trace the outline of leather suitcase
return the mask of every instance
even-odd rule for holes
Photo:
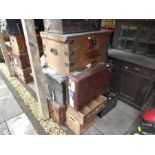
[[[66,104],[66,76],[64,76],[61,74],[56,73],[54,70],[48,67],[42,69],[43,73],[44,81],[46,85],[47,91],[46,89],[46,94],[50,99],[51,100],[55,101],[56,102],[62,106],[65,106]]]
[[[63,35],[44,32],[41,32],[41,35],[43,42],[44,53],[46,62],[48,66],[61,73],[67,74],[71,72],[83,69],[87,66],[85,65],[101,62],[105,60],[106,60],[108,50],[107,45],[109,39],[110,33],[110,31],[94,31],[96,32],[79,33],[75,34]]]
[[[67,84],[67,104],[68,104],[73,108],[78,111],[79,110],[84,106],[94,99],[104,91],[109,88],[110,81],[112,72],[112,64],[108,63],[100,63],[95,65],[94,65],[91,67],[80,72],[75,72],[71,73],[68,77]]]
[[[28,55],[28,53],[26,53],[19,55],[13,53],[13,61],[15,65],[23,69],[30,68],[30,63]]]
[[[82,32],[97,31],[101,29],[101,20],[99,19],[44,19],[44,23],[45,31],[55,33],[63,34],[78,33]]]

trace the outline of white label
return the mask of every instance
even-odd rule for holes
[[[16,66],[17,64],[17,59],[14,59],[14,62]]]
[[[70,79],[69,84],[70,82],[70,88],[69,89],[74,92],[75,92],[75,82],[74,81]]]
[[[70,106],[74,108],[74,101],[71,95],[69,98],[69,102]]]

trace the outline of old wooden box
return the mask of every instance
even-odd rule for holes
[[[100,62],[106,60],[107,53],[108,47],[107,49],[107,44],[109,40],[110,32],[108,31],[93,31],[95,32],[80,33],[74,34],[62,35],[44,32],[41,32],[41,36],[43,41],[43,44],[44,52],[48,66],[52,68],[58,72],[67,74],[73,71],[81,70],[81,69],[85,68],[86,65],[95,63]]]
[[[99,19],[44,19],[44,23],[45,31],[51,32],[54,33],[65,34],[74,33],[85,32],[92,31],[96,31],[101,29],[101,20]]]
[[[105,98],[101,95],[99,96],[95,99],[93,100],[84,107],[80,111],[76,111],[72,108],[69,106],[67,106],[66,117],[66,123],[69,129],[73,131],[76,134],[81,134],[85,132],[94,122],[96,118],[96,114],[102,109],[106,101],[106,98]]]
[[[47,89],[46,91],[47,97],[48,95],[50,99],[54,101],[63,106],[67,105],[66,104],[66,76],[62,75],[63,74],[58,73],[52,69],[48,67],[46,67],[42,69],[43,73],[44,81],[47,86]]]
[[[62,106],[57,103],[53,101],[49,101],[48,105],[49,109],[49,114],[52,119],[57,123],[63,125],[65,123],[66,119],[66,107],[64,106]]]
[[[25,41],[24,35],[11,35],[10,37],[10,41],[12,46],[13,52],[14,53],[19,55],[20,54],[28,52],[27,51],[27,49]]]
[[[33,79],[33,78],[31,74],[32,73],[31,68],[22,69],[15,65],[14,68],[17,75],[23,82],[28,83],[34,80]]]
[[[13,52],[14,53],[18,55],[25,53],[27,53],[27,48],[24,35],[20,34],[18,35],[10,35],[10,41],[12,46]],[[43,50],[43,47],[41,38],[39,34],[37,34],[37,40],[40,52],[44,51]]]
[[[83,133],[95,122],[96,118],[96,116],[93,116],[87,121],[88,122],[83,125],[81,124],[80,123],[76,118],[75,120],[74,116],[67,114],[66,115],[66,123],[67,127],[71,130],[76,134],[78,134],[78,135]]]
[[[67,106],[67,111],[65,112],[69,115],[71,115],[83,125],[88,123],[86,122],[89,122],[89,119],[94,116],[96,116],[96,114],[102,110],[107,101],[106,97],[105,97],[101,95],[95,99],[82,108],[80,111],[76,111],[76,110],[69,106]]]
[[[110,86],[110,83],[112,71],[112,64],[108,63],[100,63],[95,65],[94,65],[80,72],[74,72],[69,75],[68,74],[67,87],[67,104],[68,104],[76,110],[80,110],[84,105],[88,103],[99,95],[104,91],[108,90]]]
[[[13,53],[13,60],[14,64],[22,69],[30,68],[30,63],[28,55],[28,53],[24,53],[19,55]]]

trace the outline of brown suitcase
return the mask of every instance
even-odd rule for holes
[[[79,110],[85,105],[89,103],[90,101],[94,99],[104,91],[108,89],[109,87],[111,77],[112,69],[112,64],[108,63],[100,63],[95,65],[94,65],[91,67],[80,72],[75,72],[71,73],[68,77],[67,84],[67,97],[67,104],[68,104],[76,110],[78,111]]]
[[[23,69],[30,68],[30,63],[28,55],[28,53],[24,53],[19,55],[13,53],[13,61],[15,65]]]
[[[101,29],[101,20],[99,19],[44,19],[44,23],[45,31],[55,33],[64,34],[75,33],[86,32],[93,31],[97,31]]]
[[[92,32],[80,33],[73,34],[63,35],[44,32],[41,32],[41,36],[43,41],[43,45],[46,62],[48,66],[61,73],[70,73],[70,72],[79,70],[84,69],[86,65],[103,61],[106,59],[107,53],[107,44],[109,39],[110,33],[110,31],[96,31]]]

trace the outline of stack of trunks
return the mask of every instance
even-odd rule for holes
[[[7,31],[9,35],[12,48],[12,55],[13,59],[14,69],[17,75],[23,82],[27,83],[32,81],[33,79],[32,74],[28,53],[22,27],[21,20],[17,19],[8,19],[6,20],[7,26]],[[40,36],[39,32],[43,30],[44,30],[43,24],[43,20],[38,20],[40,19],[36,20],[35,20],[37,39],[39,47],[40,53],[41,54],[43,50],[41,37]]]
[[[44,78],[47,87],[46,93],[48,97],[49,105],[49,109],[50,115],[57,123],[62,124],[66,124],[70,130],[71,130],[76,134],[81,134],[92,125],[96,118],[97,113],[99,113],[104,107],[106,103],[107,99],[101,95],[104,91],[108,90],[111,77],[112,69],[112,64],[106,63],[108,50],[108,43],[110,38],[111,32],[107,30],[101,30],[101,20],[89,19],[88,20],[82,19],[48,19],[44,20],[44,32],[40,32],[43,44],[43,49],[45,61],[47,67],[43,68]]]

